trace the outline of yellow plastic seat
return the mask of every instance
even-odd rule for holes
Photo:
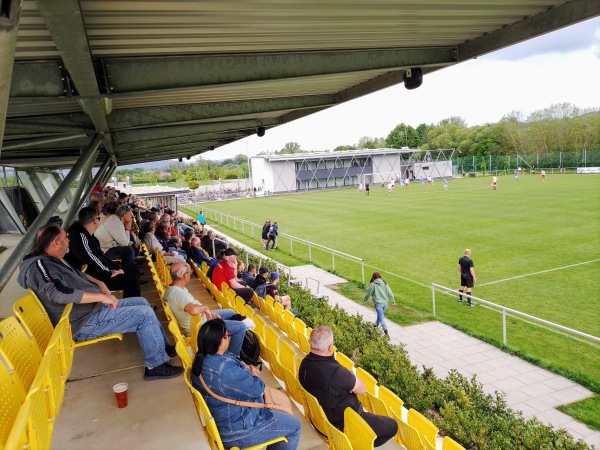
[[[39,388],[35,388],[30,391],[25,402],[20,408],[13,427],[7,439],[5,449],[50,449],[52,440],[53,422],[48,414],[49,409],[48,398],[43,390]]]
[[[45,309],[34,294],[30,293],[17,301],[13,306],[13,311],[29,335],[33,337],[38,346],[39,351],[43,354],[47,347],[54,330],[54,328]]]
[[[329,422],[327,424],[329,435],[329,448],[332,450],[354,450],[348,438],[348,436],[334,426]]]
[[[297,354],[295,348],[286,341],[282,339],[279,342],[279,360],[283,366],[291,371],[295,374],[297,371],[296,362]]]
[[[309,341],[307,336],[303,334],[297,333],[297,337],[299,341],[299,345],[301,350],[306,354],[310,353],[310,346]]]
[[[67,315],[63,314],[56,327],[53,335],[48,345],[48,349],[56,345],[61,358],[62,366],[62,375],[65,381],[67,380],[72,368],[74,352],[75,349],[71,331],[71,326]]]
[[[193,361],[192,357],[189,353],[187,347],[184,343],[178,340],[177,342],[176,340],[175,346],[177,354],[181,360],[183,368],[191,368],[192,363]]]
[[[389,413],[395,413],[398,417],[402,418],[402,413],[403,401],[394,393],[385,386],[379,386],[378,393],[378,398],[382,400],[386,406]]]
[[[201,269],[204,274],[206,274],[207,273],[209,268],[206,262],[202,262],[201,265]]]
[[[295,328],[297,332],[297,333],[306,335],[306,325],[304,321],[296,316],[295,315],[293,322]]]
[[[273,306],[275,321],[276,322],[277,326],[281,331],[285,331],[286,330],[286,326],[284,322],[283,315],[284,307],[280,304],[282,303],[275,302]]]
[[[177,325],[177,321],[170,307],[167,302],[163,302],[163,304],[162,304],[166,317],[169,322],[175,322]],[[179,332],[180,334],[182,333],[180,332]]]
[[[8,366],[14,371],[16,375],[15,379],[24,397],[31,386],[41,362],[41,355],[37,345],[30,336],[28,336],[25,330],[19,323],[16,317],[10,316],[0,322],[0,355]]]
[[[442,450],[464,450],[466,449],[448,436],[445,436],[442,441]]]
[[[255,292],[252,299],[252,302],[258,307],[262,314],[267,315],[267,308],[266,301]]]
[[[249,304],[245,304],[242,306],[242,310],[241,314],[248,318],[253,319],[253,318],[255,314],[253,309]]]
[[[25,400],[25,394],[20,386],[20,382],[16,380],[16,376],[0,359],[0,398],[2,405],[0,408],[0,445],[6,441],[17,418],[19,411]]]
[[[220,290],[225,296],[229,290],[229,286],[227,282],[225,281],[224,281],[221,283]]]
[[[252,319],[254,322],[256,326],[253,331],[256,333],[259,338],[261,345],[264,345],[265,339],[265,328],[266,324],[265,321],[261,315],[255,314]]]
[[[339,351],[335,353],[335,358],[338,363],[344,367],[352,372],[354,372],[355,367],[354,366],[354,362],[347,356]]]
[[[266,303],[267,315],[269,319],[273,324],[277,326],[277,323],[276,314],[272,304],[269,304],[268,300]],[[268,295],[267,298],[269,297]]]
[[[282,370],[286,387],[286,391],[289,396],[297,403],[301,405],[305,416],[308,420],[309,416],[304,397],[302,394],[301,389],[302,389],[297,376],[284,366]]]
[[[184,346],[187,344],[185,338],[181,332],[181,331],[178,324],[176,320],[170,320],[168,324],[168,328],[169,330],[172,334],[175,340],[175,342],[181,342]]]
[[[114,333],[116,334],[111,334],[99,337],[94,339],[83,341],[74,341],[74,347],[76,348],[94,344],[104,341],[112,339],[116,339],[123,340],[123,334],[119,333]],[[69,315],[71,310],[74,304],[70,303],[65,306],[65,308],[63,311],[63,315]]]
[[[438,429],[430,420],[417,411],[412,408],[408,410],[407,423],[416,429],[419,433],[424,442],[431,447],[435,448],[436,438],[437,440]]]
[[[401,444],[408,450],[422,450],[426,447],[417,429],[413,427],[399,418],[393,414],[394,417],[398,425],[398,432],[400,436],[401,440]]]
[[[356,368],[356,376],[362,380],[366,386],[368,392],[370,392],[373,396],[377,396],[377,380],[370,374],[360,367]],[[371,407],[366,394],[357,395],[363,406],[367,411],[371,412]]]
[[[190,315],[190,335],[188,339],[188,345],[192,348],[194,355],[198,350],[198,343],[197,341],[199,330],[202,324],[202,317],[201,313],[196,315]]]
[[[329,422],[322,408],[315,397],[303,388],[301,390],[305,399],[305,403],[307,406],[309,411],[310,421],[312,425],[319,434],[322,439],[327,443],[329,442],[329,431],[328,426]]]
[[[192,394],[197,409],[198,415],[205,431],[211,449],[225,450],[214,419],[202,395],[195,389],[191,383],[190,374],[190,370],[186,368],[184,375],[185,381]],[[278,442],[288,442],[284,435],[257,445],[237,450],[257,450],[268,446]],[[237,447],[230,449],[231,450],[237,449]]]
[[[234,298],[235,300],[235,311],[239,314],[243,314],[244,310],[245,303],[243,299],[239,296],[237,295],[236,294]],[[235,292],[234,293],[236,292],[232,290],[231,292]]]
[[[369,392],[367,392],[366,395],[368,399],[371,409],[371,413],[384,416],[391,416],[385,404],[381,399],[376,397]]]
[[[344,433],[348,438],[353,448],[363,450],[370,450],[374,449],[374,442],[377,436],[365,420],[360,415],[350,408],[349,407],[344,410]]]
[[[270,326],[265,326],[265,345],[269,347],[279,356],[279,344],[280,336],[274,328]]]
[[[283,371],[284,367],[281,363],[279,357],[271,347],[267,347],[267,351],[269,355],[269,370],[271,374],[283,382],[285,380],[285,376]]]

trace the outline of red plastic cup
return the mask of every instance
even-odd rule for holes
[[[113,386],[113,390],[115,394],[116,399],[118,408],[125,408],[128,404],[128,394],[127,396],[128,384],[126,383],[119,383]]]

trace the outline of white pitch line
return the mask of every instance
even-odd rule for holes
[[[413,280],[391,272],[389,270],[381,269],[377,268],[377,267],[366,264],[365,263],[365,267],[370,267],[374,269],[379,272],[387,273],[391,275],[399,278],[404,280],[421,286],[427,288],[431,288],[431,286],[430,285],[426,285],[417,281]]]
[[[526,277],[561,270],[566,269],[578,266],[592,263],[600,261],[600,259],[593,260],[555,268],[527,274],[517,276],[485,283],[481,284],[477,284],[478,287],[504,282]]]
[[[322,204],[322,202],[308,201],[292,199],[287,199],[284,201],[289,202],[289,201],[293,202],[297,202],[313,204]]]

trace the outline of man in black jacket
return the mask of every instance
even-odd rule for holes
[[[108,259],[103,253],[97,240],[93,235],[99,225],[101,217],[97,213],[95,209],[90,207],[85,207],[80,210],[78,217],[79,221],[74,223],[68,230],[69,246],[69,251],[65,259],[79,270],[84,263],[88,265],[86,272],[95,278],[105,283],[110,290],[123,290],[123,297],[140,297],[140,284],[139,269],[136,264],[128,265],[122,267]]]

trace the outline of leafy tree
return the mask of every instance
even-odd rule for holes
[[[399,149],[403,147],[418,148],[419,144],[419,136],[416,130],[412,127],[403,123],[395,127],[390,133],[387,137],[385,141],[386,147]]]
[[[418,135],[419,139],[419,148],[423,145],[427,143],[427,135],[429,131],[429,130],[433,128],[433,125],[428,125],[423,123],[418,126],[417,125],[416,131]]]
[[[362,136],[359,140],[355,147],[357,149],[372,149],[381,148],[385,146],[385,138],[373,138],[366,136]]]
[[[355,150],[357,149],[356,146],[348,145],[342,145],[337,147],[332,151],[340,151]]]
[[[302,151],[300,146],[301,145],[296,142],[289,142],[284,145],[284,147],[277,153],[280,154],[286,154],[301,153]]]

